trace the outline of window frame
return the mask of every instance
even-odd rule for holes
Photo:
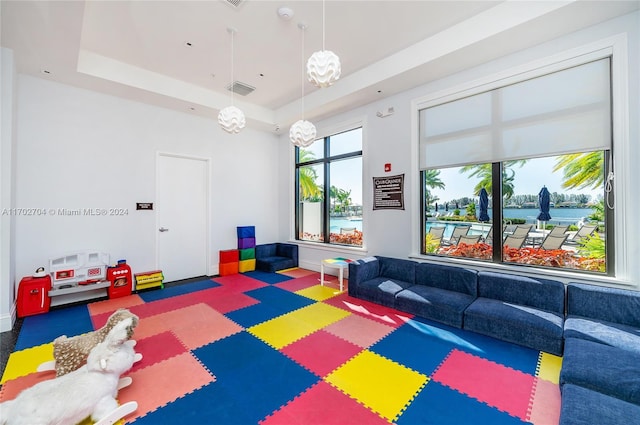
[[[412,174],[417,182],[421,177],[419,162],[419,111],[428,107],[541,75],[607,57],[611,57],[612,135],[612,157],[609,165],[616,173],[616,180],[628,181],[631,176],[629,110],[629,42],[626,32],[582,44],[547,56],[539,56],[534,49],[518,57],[510,56],[496,62],[495,70],[485,67],[486,72],[479,77],[468,73],[460,73],[438,82],[429,94],[411,99],[411,133],[413,153],[411,163]],[[615,277],[599,275],[579,276],[574,272],[562,270],[524,268],[506,263],[491,263],[481,264],[477,261],[469,261],[462,258],[441,257],[434,259],[441,263],[448,263],[481,269],[512,272],[524,275],[546,275],[550,277],[599,285],[610,285],[631,287],[635,285],[630,276],[632,262],[629,248],[633,246],[631,239],[625,232],[631,215],[626,199],[631,196],[630,185],[614,185],[612,195],[615,200],[615,210],[606,212],[616,220],[611,253],[614,257],[614,263],[611,269]],[[412,201],[411,258],[426,261],[433,261],[434,257],[422,256],[420,244],[423,225],[420,205],[423,201],[421,184],[417,184]]]
[[[331,236],[330,231],[330,215],[331,199],[330,195],[331,185],[330,186],[331,178],[330,174],[331,164],[340,161],[359,157],[364,167],[363,147],[364,141],[364,125],[361,123],[347,127],[318,138],[313,142],[316,143],[322,139],[323,146],[322,151],[324,157],[300,163],[299,160],[300,147],[295,145],[294,154],[294,239],[298,242],[313,243],[336,247],[362,249],[364,246],[364,240],[362,245],[353,245],[333,243],[330,240]],[[323,241],[315,241],[300,238],[301,223],[300,206],[299,169],[306,166],[322,165],[324,178],[323,179],[322,231],[323,237]],[[358,129],[361,131],[361,150],[330,156],[330,150],[331,138]],[[363,179],[359,182],[363,186]]]

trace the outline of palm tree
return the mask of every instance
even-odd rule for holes
[[[340,204],[340,208],[343,213],[347,210],[351,203],[351,197],[350,199],[351,190],[338,189],[337,194],[337,199]]]
[[[604,151],[594,151],[595,152],[569,154],[558,156],[553,170],[556,171],[563,169],[563,180],[562,187],[566,189],[571,189],[575,188],[582,189],[590,186],[594,189],[602,186],[604,182]]]
[[[316,183],[318,176],[316,170],[311,166],[304,166],[299,168],[299,181],[301,201],[306,200],[317,200],[321,198],[322,192],[321,186]],[[314,153],[304,149],[299,149],[299,163],[303,163],[315,159]]]
[[[490,196],[493,196],[492,187],[492,163],[486,163],[484,164],[478,164],[463,166],[460,170],[461,173],[470,173],[470,177],[479,177],[480,181],[474,186],[474,193],[477,197],[484,186]],[[513,160],[503,162],[502,191],[504,200],[510,199],[514,194],[514,185],[513,183],[515,175],[514,166],[522,167],[528,160]]]
[[[437,199],[431,195],[430,188],[434,188],[445,189],[445,184],[439,179],[440,170],[431,169],[423,171],[424,180],[425,188],[425,207],[427,211],[431,201],[437,201]]]

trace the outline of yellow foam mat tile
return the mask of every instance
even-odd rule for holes
[[[331,298],[339,294],[335,289],[327,286],[316,285],[294,292],[297,294],[318,301],[323,301],[327,299]]]
[[[316,303],[251,327],[247,331],[275,348],[279,349],[296,341],[322,328],[340,320],[352,313],[326,304]]]
[[[538,359],[538,364],[536,370],[536,376],[547,381],[557,384],[559,383],[559,377],[562,364],[562,357],[543,352],[540,352],[540,355]]]
[[[42,363],[49,361],[54,360],[53,351],[53,343],[49,343],[11,353],[8,359],[6,367],[0,383],[3,384],[10,380],[36,372],[38,366]]]
[[[391,422],[395,421],[417,394],[429,381],[428,377],[368,350],[364,350],[346,363],[325,377],[325,381],[369,408]]]

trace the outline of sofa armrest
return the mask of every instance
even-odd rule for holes
[[[349,289],[354,289],[363,282],[370,280],[379,276],[380,268],[380,263],[378,259],[366,261],[359,260],[349,263],[348,269],[349,273],[348,277],[349,283]]]
[[[575,283],[569,283],[567,286],[567,315],[578,316],[593,319],[636,327],[640,327],[640,292],[628,290]]]

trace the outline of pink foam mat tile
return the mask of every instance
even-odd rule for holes
[[[353,314],[346,317],[324,328],[325,331],[356,345],[363,348],[367,348],[374,344],[393,331],[396,328],[371,319]]]
[[[128,296],[99,301],[88,304],[88,308],[90,316],[97,316],[103,314],[107,314],[109,315],[120,308],[124,308],[129,309],[135,306],[145,304],[145,301],[137,294],[133,294]]]
[[[454,348],[432,376],[433,380],[516,417],[526,421],[529,409],[530,399],[535,382],[535,377],[525,373],[467,353]]]
[[[302,277],[280,282],[274,285],[280,288],[291,292],[295,292],[304,289],[320,284],[320,273],[314,273]]]
[[[171,332],[167,331],[136,341],[135,352],[142,354],[143,358],[138,362],[134,363],[133,367],[128,373],[132,373],[139,369],[145,368],[162,361],[186,352],[187,350],[178,338],[174,336]]]
[[[531,395],[530,410],[527,420],[535,425],[555,424],[559,423],[561,406],[561,395],[559,385],[536,377],[536,383]]]
[[[402,326],[409,319],[414,316],[391,308],[349,296],[346,292],[324,301],[326,303],[344,309],[353,313],[376,321],[395,328]]]
[[[323,377],[341,365],[361,351],[363,349],[358,346],[322,330],[316,332],[281,349],[282,353],[317,375]]]
[[[359,425],[363,424],[372,425],[390,424],[389,422],[322,380],[316,384],[290,402],[261,421],[260,425]]]
[[[0,391],[0,402],[11,400],[17,397],[20,392],[39,383],[50,379],[54,379],[56,375],[54,370],[39,372],[32,373],[7,381],[2,385],[2,389]]]
[[[126,417],[127,423],[134,420],[210,383],[215,381],[215,377],[188,352],[127,374],[132,380],[132,384],[119,391],[118,399],[121,404],[135,400],[138,404],[138,410]]]
[[[243,328],[206,304],[197,304],[142,319],[141,318],[134,332],[134,338],[138,340],[170,330],[188,349],[194,349],[241,331]]]

